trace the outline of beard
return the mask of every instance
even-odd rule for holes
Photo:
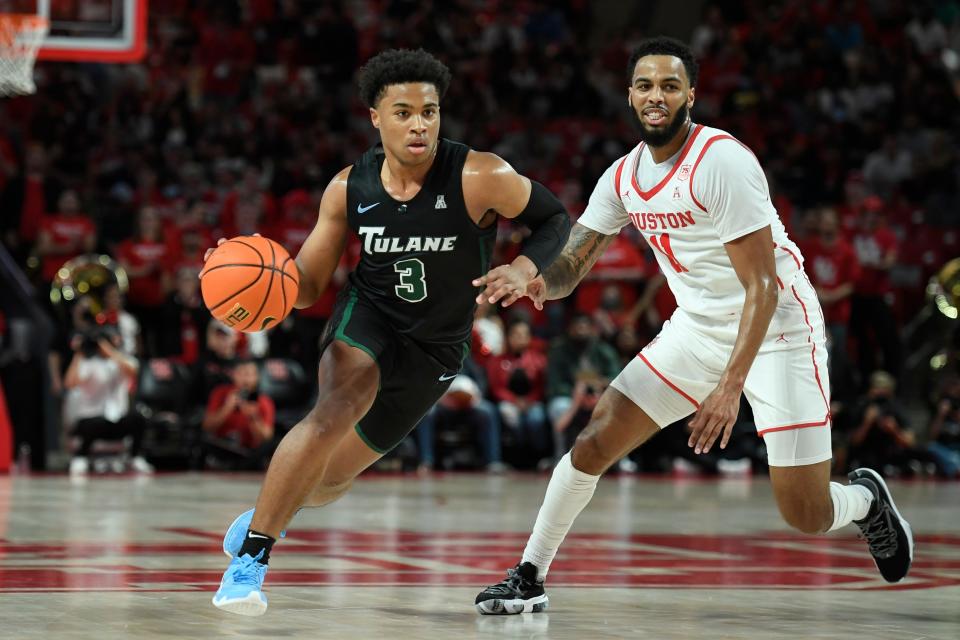
[[[664,127],[648,128],[643,121],[641,116],[634,110],[639,130],[639,138],[651,148],[657,148],[667,145],[687,123],[689,111],[685,101],[674,115],[672,121]]]

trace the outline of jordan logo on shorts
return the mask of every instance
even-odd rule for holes
[[[784,333],[781,333],[780,335],[775,342],[779,343],[780,342],[787,343],[788,341],[785,337]]]

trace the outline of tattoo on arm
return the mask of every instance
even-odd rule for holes
[[[557,299],[569,295],[580,281],[590,270],[604,250],[613,240],[615,236],[602,234],[577,223],[571,232],[566,245],[556,260],[544,270],[543,276],[547,289],[547,299]]]

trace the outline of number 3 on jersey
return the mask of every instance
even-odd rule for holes
[[[424,265],[421,260],[415,258],[399,261],[394,264],[394,270],[400,274],[400,284],[395,286],[395,292],[397,296],[406,301],[415,303],[424,300],[427,296]]]
[[[650,236],[649,240],[653,247],[666,257],[676,272],[681,273],[690,271],[686,267],[679,262],[672,250],[669,234],[664,233],[658,235],[654,234]]]

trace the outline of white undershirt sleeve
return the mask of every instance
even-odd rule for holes
[[[585,210],[578,220],[579,224],[606,235],[616,235],[630,220],[617,191],[614,181],[617,167],[621,163],[622,158],[611,165],[604,173],[598,181],[590,198]]]
[[[726,243],[769,225],[776,221],[776,211],[772,204],[765,175],[757,160],[749,150],[734,139],[717,140],[703,157],[692,178],[692,192],[697,201],[702,204],[709,214],[721,241]]]

